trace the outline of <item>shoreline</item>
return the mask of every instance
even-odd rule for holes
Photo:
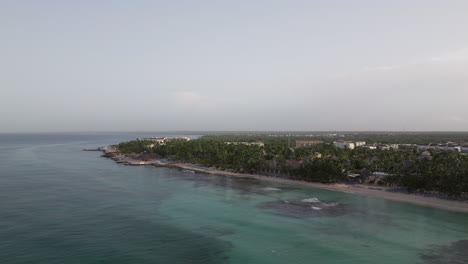
[[[458,212],[468,213],[468,202],[465,202],[453,200],[446,200],[433,197],[426,197],[414,194],[396,193],[388,192],[384,190],[386,188],[378,187],[383,190],[368,189],[369,186],[365,185],[354,185],[360,187],[355,187],[351,185],[343,184],[329,184],[309,182],[305,181],[288,179],[271,177],[260,175],[238,173],[215,170],[210,170],[206,171],[190,167],[194,164],[184,163],[173,163],[173,167],[185,170],[189,170],[201,173],[223,176],[242,178],[250,178],[259,180],[279,183],[307,187],[328,190],[369,197],[389,200],[422,206]]]
[[[143,166],[148,165],[158,167],[176,168],[176,169],[192,171],[197,173],[201,173],[228,177],[245,178],[249,178],[258,180],[298,186],[328,190],[369,197],[388,200],[422,206],[451,211],[455,212],[468,213],[468,202],[442,199],[434,197],[428,197],[415,194],[410,194],[395,192],[388,192],[388,187],[372,187],[367,185],[359,184],[350,185],[337,183],[335,184],[329,184],[310,182],[298,180],[271,177],[267,176],[243,173],[238,173],[213,169],[202,167],[196,164],[176,162],[170,162],[164,163],[156,161],[144,161],[128,158],[123,159],[105,152],[103,156],[111,159],[118,163],[134,166]]]

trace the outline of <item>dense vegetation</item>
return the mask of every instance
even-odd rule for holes
[[[317,132],[313,133],[309,132],[305,132],[299,133],[295,132],[293,136],[287,132],[277,133],[273,136],[269,136],[266,134],[257,134],[245,135],[245,133],[240,133],[237,135],[213,135],[203,137],[218,141],[262,141],[266,143],[281,142],[286,143],[299,139],[322,140],[326,142],[332,142],[336,140],[364,141],[368,143],[402,144],[427,144],[437,142],[468,142],[468,132]]]
[[[397,170],[397,174],[393,177],[388,177],[385,179],[387,184],[394,184],[405,187],[410,191],[439,191],[454,196],[459,196],[464,192],[468,192],[468,155],[460,155],[459,153],[450,151],[432,151],[433,160],[423,159],[415,160],[411,166],[405,169]]]
[[[120,143],[117,146],[120,152],[125,154],[130,153],[141,153],[146,151],[151,148],[149,146],[153,144],[153,141],[147,140],[137,140],[139,139]]]
[[[240,172],[254,173],[279,176],[311,181],[329,183],[347,181],[347,173],[359,173],[365,175],[375,171],[385,172],[392,175],[381,180],[377,183],[404,187],[411,191],[439,191],[454,196],[459,196],[464,192],[468,192],[468,156],[460,153],[448,151],[431,151],[431,160],[420,156],[420,153],[411,147],[405,147],[398,149],[382,150],[378,149],[374,150],[359,147],[352,150],[335,148],[332,144],[323,144],[302,148],[291,148],[291,142],[298,138],[283,136],[211,136],[189,141],[171,141],[161,146],[150,141],[140,140],[121,143],[117,146],[122,153],[152,153],[174,160],[195,163],[201,165]],[[417,137],[420,142],[435,141],[441,140],[433,135],[398,135],[396,139],[386,136],[380,136],[381,142],[395,142],[399,139],[406,143],[412,143],[409,138]],[[253,142],[260,141],[265,143],[264,147],[239,144],[228,144],[224,142]],[[465,138],[464,134],[447,135],[442,138]],[[362,135],[356,140],[369,140]],[[376,142],[379,137],[375,135],[370,135]]]

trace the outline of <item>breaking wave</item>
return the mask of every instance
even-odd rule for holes
[[[302,202],[315,203],[320,203],[321,201],[317,198],[313,197],[315,198],[309,198],[301,200]]]

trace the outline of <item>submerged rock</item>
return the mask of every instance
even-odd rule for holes
[[[298,217],[334,217],[348,214],[356,212],[353,208],[349,206],[344,204],[340,204],[334,201],[324,201],[314,197],[314,198],[299,199],[291,200],[278,200],[266,202],[261,203],[257,205],[258,208],[267,209],[272,209],[276,211],[281,214],[289,216]]]
[[[174,175],[180,179],[193,182],[195,187],[200,186],[213,186],[222,188],[227,189],[234,189],[245,193],[249,193],[263,195],[267,195],[294,190],[298,188],[286,186],[277,187],[269,186],[268,183],[255,179],[251,178],[240,178],[224,176],[203,174],[193,173],[189,174],[185,173],[183,174]]]
[[[468,264],[468,240],[460,240],[448,245],[434,245],[429,248],[427,253],[421,255],[420,258],[426,262],[424,263],[435,264],[443,264],[447,263],[454,264]]]

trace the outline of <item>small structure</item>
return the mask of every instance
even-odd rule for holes
[[[356,173],[350,173],[347,175],[348,179],[349,180],[353,182],[357,182],[361,183],[362,182],[361,177],[361,175]]]

